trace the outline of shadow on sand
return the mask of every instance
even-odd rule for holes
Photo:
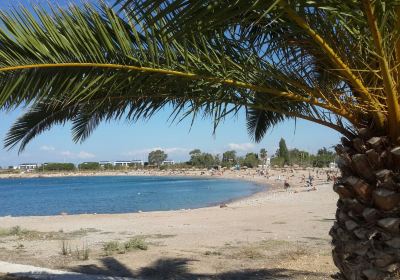
[[[91,265],[82,265],[72,268],[73,274],[68,273],[59,275],[53,274],[42,275],[29,273],[20,274],[18,275],[40,279],[69,280],[117,280],[121,279],[160,280],[255,280],[276,279],[280,280],[287,279],[328,279],[326,274],[312,272],[287,269],[254,269],[238,270],[212,274],[200,274],[190,272],[189,267],[190,263],[196,260],[181,258],[162,258],[156,261],[149,266],[142,268],[135,272],[133,272],[114,258],[109,257],[101,260],[103,266]]]

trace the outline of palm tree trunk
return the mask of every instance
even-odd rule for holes
[[[340,270],[344,279],[352,280],[365,279],[371,280],[388,279],[400,279],[400,151],[400,147],[391,143],[388,137],[371,137],[367,130],[361,130],[359,137],[349,140],[342,137],[342,144],[337,146],[336,150],[339,156],[339,167],[343,176],[335,183],[333,189],[340,195],[337,205],[336,220],[330,232],[333,246],[333,257],[335,264]]]

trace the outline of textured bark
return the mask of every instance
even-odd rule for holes
[[[336,182],[333,188],[340,196],[337,204],[336,221],[330,232],[333,246],[333,257],[335,264],[340,270],[344,279],[353,280],[365,279],[369,280],[392,279],[400,279],[400,147],[393,144],[385,137],[369,137],[367,133],[361,133],[359,137],[351,140],[343,138],[342,144],[337,146],[336,150],[339,156],[339,166],[343,176]]]

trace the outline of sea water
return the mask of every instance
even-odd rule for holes
[[[79,177],[30,178],[6,179],[0,179],[0,216],[32,216],[57,215],[64,212],[68,214],[121,213],[144,211],[151,211],[189,209],[204,207],[250,195],[258,191],[261,187],[252,183],[244,181],[212,178],[184,177],[159,177],[137,176],[98,176],[88,177]]]

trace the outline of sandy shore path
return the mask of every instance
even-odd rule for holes
[[[0,240],[0,260],[56,268],[66,269],[71,271],[132,277],[144,277],[148,279],[190,279],[263,279],[274,276],[279,279],[328,279],[335,270],[330,257],[330,239],[328,233],[333,222],[337,198],[330,184],[319,185],[316,191],[305,192],[304,188],[288,191],[279,190],[265,191],[239,201],[228,203],[228,208],[212,207],[190,210],[121,214],[82,215],[37,217],[0,217],[0,228],[5,229],[20,227],[22,232],[12,235],[4,235]],[[147,250],[105,251],[104,247],[111,242],[121,246],[133,238],[146,242]],[[87,260],[80,258],[85,250],[89,251]],[[63,252],[64,247],[69,248],[69,252]]]
[[[168,239],[168,244],[183,248],[191,247],[194,243],[204,247],[216,246],[222,243],[235,241],[244,237],[250,242],[262,239],[305,240],[310,236],[326,236],[334,217],[336,196],[332,191],[330,185],[319,186],[318,191],[296,193],[292,192],[262,192],[246,199],[231,203],[226,208],[212,207],[189,210],[150,212],[122,214],[77,215],[34,217],[0,217],[0,223],[2,227],[22,226],[29,229],[46,232],[51,231],[77,231],[83,228],[92,228],[104,232],[129,232],[135,235],[159,234],[176,235],[176,237]]]

